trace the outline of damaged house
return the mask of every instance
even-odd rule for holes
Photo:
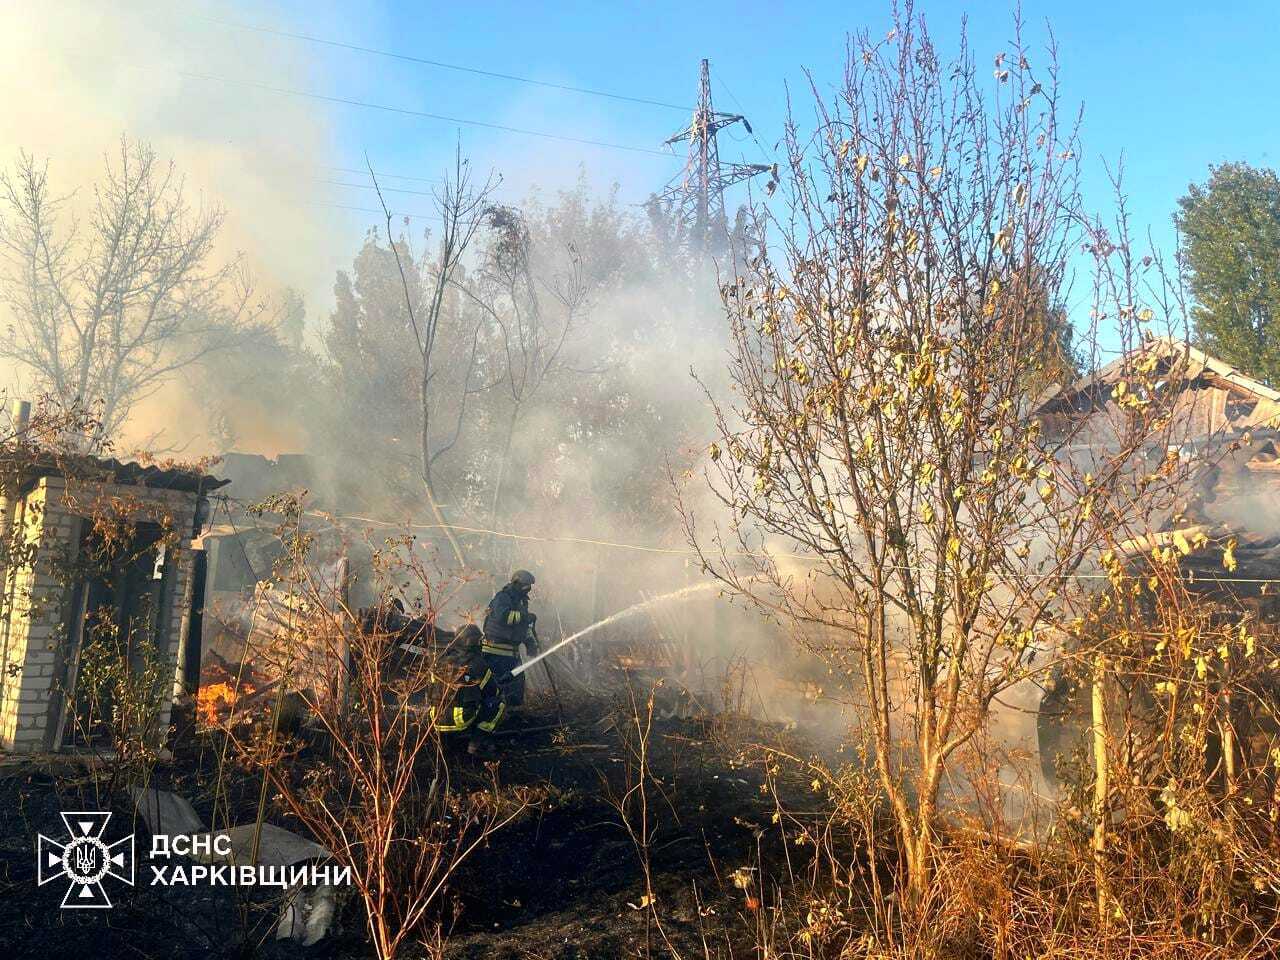
[[[1186,343],[1168,339],[1154,339],[1082,380],[1042,398],[1035,412],[1049,441],[1066,442],[1061,454],[1086,471],[1103,462],[1118,448],[1118,430],[1123,429],[1122,399],[1133,372],[1141,364],[1156,389],[1176,390],[1165,445],[1142,452],[1148,466],[1174,454],[1186,467],[1172,504],[1148,518],[1149,531],[1117,544],[1116,556],[1135,574],[1143,572],[1153,550],[1175,549],[1188,593],[1236,618],[1243,612],[1258,624],[1275,624],[1280,618],[1280,403],[1280,392]],[[1036,708],[1038,747],[1043,775],[1050,784],[1055,783],[1055,758],[1067,755],[1088,731],[1088,694],[1059,671],[1049,682]]]
[[[1205,539],[1219,545],[1234,541],[1232,570],[1226,574],[1222,549],[1195,552],[1183,559],[1192,590],[1229,595],[1232,599],[1275,599],[1256,582],[1280,577],[1280,392],[1184,342],[1159,338],[1101,368],[1098,372],[1042,399],[1036,412],[1049,439],[1071,437],[1065,454],[1087,464],[1101,461],[1114,445],[1121,386],[1140,359],[1151,365],[1151,378],[1165,388],[1177,390],[1168,434],[1169,448],[1146,451],[1150,462],[1174,453],[1189,466],[1187,484],[1173,510],[1155,518],[1151,534],[1119,545],[1125,559],[1137,561],[1154,547]]]
[[[11,752],[37,752],[90,747],[104,742],[104,726],[114,714],[118,723],[120,705],[104,701],[93,680],[110,662],[135,675],[155,678],[147,716],[133,719],[155,733],[167,729],[174,692],[198,664],[198,642],[187,645],[199,625],[204,566],[192,542],[205,518],[205,496],[226,483],[196,471],[84,456],[60,456],[20,445],[0,463],[5,480],[0,505],[0,528],[7,546],[3,576],[3,617],[0,621],[0,749]]]

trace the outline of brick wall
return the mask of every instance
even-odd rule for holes
[[[53,683],[56,642],[56,613],[50,610],[51,600],[55,609],[61,594],[48,571],[55,539],[66,532],[56,511],[48,511],[48,487],[42,484],[24,498],[11,504],[12,535],[19,544],[38,544],[33,563],[7,571],[5,581],[7,620],[0,624],[0,653],[3,657],[3,694],[0,700],[0,746],[17,751],[42,749],[46,736],[49,692]]]
[[[60,712],[50,707],[52,694],[60,691],[60,678],[74,658],[76,639],[66,636],[74,588],[54,576],[55,562],[77,550],[83,518],[127,504],[138,520],[155,520],[167,515],[183,539],[166,554],[164,606],[160,622],[161,652],[175,667],[187,616],[188,589],[194,562],[189,539],[196,503],[194,494],[99,483],[82,483],[46,476],[30,493],[10,506],[14,534],[37,546],[33,563],[8,572],[5,579],[10,615],[0,626],[0,669],[4,670],[0,690],[0,749],[16,752],[36,752],[54,748]],[[168,695],[155,720],[158,732],[167,728],[172,703]]]

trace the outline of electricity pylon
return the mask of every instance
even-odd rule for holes
[[[679,240],[697,251],[716,255],[728,246],[729,234],[723,192],[732,185],[773,169],[768,164],[720,163],[716,137],[720,130],[740,122],[750,135],[752,128],[743,115],[715,111],[712,103],[709,62],[704,58],[701,62],[699,99],[689,125],[665,140],[666,146],[688,140],[688,158],[683,172],[657,196],[663,207],[671,212]]]

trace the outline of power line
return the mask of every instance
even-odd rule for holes
[[[197,19],[236,29],[299,40],[413,63],[565,91],[652,106],[688,111],[689,107],[652,99],[563,84],[424,58],[303,34],[263,27],[247,25],[198,15]]]
[[[672,159],[676,159],[673,154],[648,148],[515,127],[467,118],[455,117],[365,101],[279,87],[257,81],[190,72],[180,71],[182,77],[251,87],[281,95],[297,97],[370,109],[407,116],[423,118],[584,145],[620,150]]]
[[[311,205],[353,212],[372,214],[385,218],[386,211],[376,208],[365,207],[322,201],[313,201]],[[444,220],[441,215],[433,213],[408,213],[392,210],[391,214],[392,218],[426,219],[440,221]]]
[[[403,180],[427,183],[440,184],[445,182],[440,178],[433,178],[385,173],[381,171],[374,171],[374,176],[383,179]],[[363,176],[370,174],[368,168],[353,168],[325,165],[318,165],[320,169]]]
[[[394,193],[432,197],[437,196],[433,191],[408,189],[391,187],[380,184],[376,187],[371,183],[351,183],[321,178],[312,178],[315,183],[334,187],[367,190],[373,190],[380,189],[382,193]],[[625,201],[621,202],[634,206],[640,205],[643,201]],[[500,200],[504,194],[496,193],[491,195]],[[374,174],[381,181],[386,175],[379,173]],[[505,194],[509,199],[511,198],[511,194]],[[437,216],[425,214],[421,216]]]
[[[433,191],[389,187],[380,185],[376,186],[370,183],[348,183],[335,180],[316,178],[316,183],[339,187],[370,190],[379,189],[383,192],[428,196],[435,196]],[[381,177],[383,175],[375,174],[375,176]]]
[[[764,156],[763,159],[770,160],[777,163],[777,157],[773,150],[762,143],[752,130],[748,130],[749,136],[761,150]],[[745,113],[745,110],[737,97],[727,85],[721,76],[717,75],[717,81],[733,101],[741,113]]]
[[[322,201],[313,201],[311,205],[353,212],[375,214],[381,217],[386,217],[386,212],[381,209]],[[390,215],[394,218],[424,219],[439,220],[443,219],[439,214],[417,213],[406,213],[392,210]]]

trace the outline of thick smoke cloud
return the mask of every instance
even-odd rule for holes
[[[242,252],[263,297],[274,298],[285,285],[296,287],[313,301],[326,295],[347,238],[332,227],[342,214],[315,206],[310,164],[332,152],[327,120],[304,103],[279,97],[264,108],[241,88],[183,77],[183,72],[250,77],[276,83],[307,83],[308,65],[295,47],[271,45],[201,22],[201,14],[236,15],[224,6],[138,2],[110,4],[62,0],[52,4],[22,2],[0,5],[0,163],[9,168],[21,150],[49,161],[49,176],[55,195],[72,195],[67,212],[84,219],[107,154],[117,152],[121,136],[151,143],[160,159],[172,160],[185,179],[188,198],[195,204],[221,204],[228,212],[220,240],[220,255],[226,259]],[[140,409],[122,448],[165,428],[171,441],[201,433],[206,423],[197,399],[176,382]],[[30,391],[30,376],[4,369],[4,381]],[[207,444],[197,437],[186,452],[208,453]]]
[[[67,212],[84,221],[107,154],[116,152],[121,136],[148,143],[183,174],[191,202],[223,205],[227,212],[218,257],[243,255],[263,300],[280,300],[286,287],[300,291],[306,303],[305,345],[316,352],[333,305],[335,273],[350,268],[364,231],[381,217],[326,208],[336,194],[318,183],[325,165],[358,161],[361,114],[336,113],[325,105],[185,75],[239,78],[292,89],[330,89],[342,79],[327,72],[336,65],[309,46],[211,24],[203,16],[276,27],[257,5],[169,4],[147,0],[124,4],[71,0],[54,4],[14,3],[0,9],[0,160],[7,168],[22,150],[47,161],[55,194],[70,194]],[[573,366],[582,370],[608,368],[608,380],[627,382],[616,410],[593,415],[597,440],[565,428],[569,419],[591,425],[580,409],[605,393],[586,376],[554,383],[525,414],[517,457],[535,475],[526,505],[508,511],[500,526],[547,538],[577,537],[663,547],[674,552],[654,555],[620,548],[523,544],[496,553],[511,564],[537,566],[548,639],[636,602],[696,583],[702,574],[678,552],[684,545],[666,472],[695,465],[710,434],[710,419],[691,369],[713,390],[723,387],[724,328],[712,269],[677,290],[657,274],[611,282],[589,305],[590,324],[572,344]],[[481,175],[492,167],[504,177],[499,200],[548,208],[586,176],[585,196],[594,205],[617,181],[620,206],[641,223],[644,215],[633,205],[679,169],[679,162],[585,149],[543,140],[481,137],[463,129],[463,148]],[[781,652],[778,635],[761,628],[754,615],[707,595],[625,624],[619,637],[657,633],[692,648],[680,666],[716,696],[745,653],[753,662]],[[341,471],[341,456],[314,422],[334,411],[312,410],[313,418],[281,416],[278,382],[229,378],[218,396],[239,450],[269,455],[307,451]],[[123,454],[157,436],[189,457],[224,452],[210,428],[208,377],[192,370],[140,405],[115,448]],[[521,126],[566,95],[519,89],[493,97],[493,121]],[[613,121],[607,104],[586,103],[578,112],[577,134],[613,141],[635,141],[636,134]],[[797,716],[807,696],[762,674],[743,695],[746,708],[795,699],[779,716]],[[382,73],[408,91],[425,80],[409,67],[343,61],[353,72]],[[452,617],[476,616],[493,584],[484,577]],[[342,36],[349,27],[322,14],[310,15],[306,33]],[[646,433],[605,435],[612,414],[648,425]],[[635,478],[648,499],[632,502],[618,497],[619,478]],[[12,369],[0,371],[17,394],[34,392],[29,376]],[[480,475],[493,468],[492,451],[479,451],[469,467]],[[398,507],[384,518],[425,520],[426,512]],[[392,169],[427,176],[438,173],[401,160]],[[364,191],[342,201],[367,208],[377,203]],[[415,196],[413,211],[431,211],[431,196]],[[483,508],[470,518],[459,508],[454,520],[484,522]],[[415,244],[433,223],[414,222]],[[504,170],[494,160],[520,158]],[[685,496],[697,496],[694,478]]]

